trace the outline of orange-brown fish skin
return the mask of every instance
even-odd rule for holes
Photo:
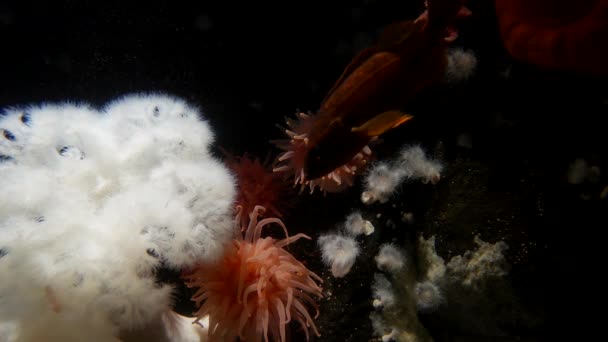
[[[424,21],[411,21],[401,23],[405,30],[411,30],[409,36],[399,44],[390,49],[375,51],[339,84],[334,89],[322,103],[309,136],[309,149],[304,168],[306,178],[310,180],[318,178],[328,173],[352,159],[373,137],[351,132],[351,128],[360,126],[377,115],[386,111],[400,108],[413,98],[443,77],[447,63],[447,48],[438,30],[428,30]]]

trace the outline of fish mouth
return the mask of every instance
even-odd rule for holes
[[[326,167],[322,167],[322,163],[319,161],[316,162],[309,163],[304,167],[304,171],[305,179],[310,181],[313,180],[320,178],[331,172],[333,169],[329,170],[325,170],[328,168]]]
[[[447,25],[449,26],[445,29],[445,33],[444,40],[449,43],[455,41],[458,37],[458,30],[455,25]],[[472,13],[467,7],[463,6],[461,8],[456,15],[456,21],[459,21],[469,17],[473,14]]]
[[[458,30],[454,27],[447,27],[444,34],[444,41],[445,41],[449,43],[455,41],[458,37]]]

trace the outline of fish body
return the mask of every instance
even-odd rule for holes
[[[304,173],[308,179],[314,179],[325,175],[349,161],[375,137],[410,120],[414,116],[401,112],[401,108],[427,88],[436,83],[444,76],[447,60],[446,30],[458,16],[463,7],[462,0],[436,0],[430,2],[428,10],[417,19],[398,22],[390,25],[384,29],[376,45],[362,50],[349,64],[322,102],[309,134],[308,149],[304,164]]]
[[[526,1],[522,0],[495,0],[494,5],[496,13],[499,32],[506,50],[513,58],[524,63],[551,70],[560,70],[575,74],[594,76],[608,76],[608,45],[605,38],[608,33],[608,0],[591,0],[568,2],[549,0]]]

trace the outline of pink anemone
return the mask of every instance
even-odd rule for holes
[[[237,217],[235,227],[237,236],[227,248],[221,262],[213,264],[199,264],[194,271],[184,275],[187,286],[198,289],[192,299],[200,307],[196,313],[197,321],[209,315],[209,326],[208,333],[211,341],[234,341],[237,337],[245,341],[269,341],[269,336],[274,341],[286,341],[286,326],[293,321],[298,322],[309,339],[309,330],[320,336],[308,309],[313,308],[318,316],[318,306],[309,294],[322,298],[322,290],[317,283],[323,281],[283,248],[301,238],[311,239],[307,235],[299,234],[289,237],[285,226],[279,218],[266,218],[258,222],[258,218],[266,210],[261,206],[257,206],[249,213],[248,227],[240,226],[242,211],[242,207],[237,206]],[[287,237],[281,240],[277,240],[271,237],[261,237],[263,228],[272,222],[282,227]]]

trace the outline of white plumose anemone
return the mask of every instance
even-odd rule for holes
[[[140,328],[153,321],[170,308],[172,288],[155,282],[155,269],[161,265],[178,269],[202,260],[211,261],[221,256],[225,245],[232,237],[233,202],[235,194],[234,179],[223,164],[212,156],[209,149],[214,140],[211,129],[199,112],[181,99],[161,94],[133,94],[116,100],[99,110],[85,104],[46,104],[5,110],[0,117],[0,287],[0,336],[10,336],[17,341],[50,340],[73,341],[101,341],[116,337],[120,331]]]

